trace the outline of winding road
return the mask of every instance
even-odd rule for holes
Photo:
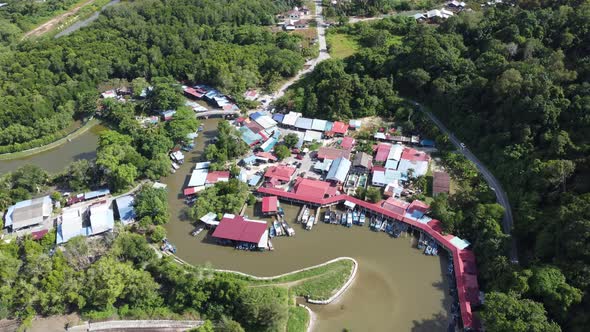
[[[513,217],[510,204],[506,193],[503,189],[501,184],[479,159],[451,132],[444,125],[435,115],[430,112],[426,111],[422,105],[414,101],[414,105],[418,107],[420,111],[427,115],[439,128],[443,132],[447,135],[454,146],[468,159],[473,162],[488,184],[495,193],[498,202],[504,209],[504,214],[502,222],[503,232],[510,235],[513,225]],[[516,241],[514,237],[511,237],[511,241],[510,260],[514,263],[518,263],[518,259]]]

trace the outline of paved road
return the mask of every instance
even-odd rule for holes
[[[503,230],[505,234],[510,234],[513,226],[513,217],[510,204],[506,193],[503,189],[501,184],[485,166],[468,148],[461,145],[462,144],[444,125],[436,116],[426,110],[418,103],[414,102],[416,106],[430,118],[444,133],[448,135],[454,146],[468,159],[474,163],[486,181],[495,193],[498,203],[504,208],[503,225]],[[515,238],[512,237],[510,256],[511,261],[518,263],[518,258]]]
[[[281,86],[272,96],[272,100],[279,98],[284,95],[285,91],[293,84],[297,81],[304,75],[312,71],[318,63],[325,60],[331,58],[327,50],[327,46],[325,36],[325,31],[324,22],[323,18],[322,11],[321,1],[317,0],[314,3],[316,11],[315,17],[317,24],[318,42],[320,51],[318,57],[307,62],[306,64],[306,68],[298,72],[294,77],[290,79]]]

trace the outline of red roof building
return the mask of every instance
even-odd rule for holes
[[[428,161],[430,160],[430,156],[425,152],[421,151],[411,148],[404,148],[401,158],[402,159],[413,161]]]
[[[276,161],[278,160],[276,156],[269,152],[258,152],[254,154],[256,155],[254,156],[262,158],[267,159],[270,161]]]
[[[264,130],[264,127],[263,127],[256,122],[254,121],[248,121],[250,122],[246,122],[245,126],[249,129],[256,134]]]
[[[348,125],[342,122],[336,121],[335,123],[334,121],[331,131],[334,132],[336,134],[345,135],[348,129]]]
[[[377,146],[376,151],[376,155],[374,159],[375,161],[380,162],[385,162],[387,159],[389,155],[391,148],[391,144],[385,143],[379,143]]]
[[[219,223],[212,235],[213,237],[221,239],[259,244],[267,231],[267,226],[266,222],[250,220],[238,215],[230,215],[226,214]]]
[[[350,155],[351,151],[350,149],[339,149],[327,147],[322,147],[318,150],[317,157],[318,159],[322,160],[327,159],[331,160],[335,160],[341,157],[348,159],[350,159]]]
[[[391,197],[382,203],[383,208],[403,216],[404,215],[406,210],[410,205],[410,203],[397,199],[393,197]]]
[[[199,99],[203,97],[204,93],[202,93],[191,87],[188,87],[184,89],[185,94],[191,97]]]
[[[416,211],[418,211],[424,214],[430,209],[430,206],[423,202],[419,200],[415,200],[407,207],[407,211],[412,214],[413,213]]]
[[[292,177],[296,171],[296,168],[288,166],[282,165],[277,166],[273,166],[266,169],[264,176],[267,181],[272,181],[282,183],[286,183],[291,181]]]
[[[356,143],[354,138],[347,136],[348,137],[344,137],[341,142],[340,145],[343,149],[352,149],[352,148],[355,144]]]
[[[335,195],[336,191],[336,187],[332,186],[332,184],[328,182],[310,179],[298,178],[294,190],[295,194],[303,196],[312,200],[319,199],[323,199]]]
[[[48,232],[48,229],[41,229],[43,230],[35,231],[31,232],[32,238],[34,240],[39,240],[43,238]]]
[[[278,209],[278,201],[277,196],[267,196],[262,198],[262,212],[265,214],[269,214],[276,213]]]
[[[230,172],[228,171],[215,171],[208,173],[206,179],[206,184],[214,184],[221,181],[225,181],[225,182],[229,181],[230,176]]]

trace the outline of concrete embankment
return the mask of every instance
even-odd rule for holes
[[[113,320],[115,321],[110,321],[91,323],[87,322],[83,324],[67,328],[67,331],[81,332],[82,331],[93,331],[126,330],[130,329],[139,331],[143,330],[156,331],[185,331],[194,328],[200,327],[204,322],[200,320],[189,321],[163,320]]]

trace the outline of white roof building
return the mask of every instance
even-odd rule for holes
[[[302,114],[297,112],[290,112],[284,116],[283,121],[282,123],[287,126],[295,126],[296,123],[298,118],[301,117]]]
[[[327,124],[327,120],[313,119],[312,124],[312,128],[310,129],[322,132],[325,131],[325,130]]]
[[[187,183],[187,187],[195,187],[204,186],[206,182],[208,171],[208,169],[196,169],[192,171],[191,177],[188,184]]]
[[[53,208],[51,198],[48,196],[17,202],[15,205],[9,207],[6,213],[4,226],[7,227],[11,226],[13,231],[20,229],[29,227],[40,224],[49,219]]]
[[[391,148],[388,155],[387,159],[389,160],[389,159],[397,161],[399,161],[401,158],[402,153],[404,148],[403,145],[399,144],[393,144]]]
[[[408,174],[408,169],[413,169],[413,177],[425,176],[428,170],[428,161],[411,160],[403,159],[399,163],[398,167],[398,171]]]
[[[264,115],[257,117],[254,121],[256,122],[265,129],[268,129],[276,126],[277,124],[277,122],[273,120],[270,116],[266,115]]]
[[[91,235],[94,235],[102,233],[113,230],[114,226],[114,217],[113,210],[109,208],[108,204],[98,204],[90,207],[90,215]]]
[[[205,161],[207,162],[200,162],[196,163],[194,169],[209,169],[211,162],[209,161]]]
[[[306,130],[304,137],[304,142],[321,141],[322,137],[322,133],[320,132],[310,130]]]
[[[83,225],[83,211],[78,209],[69,209],[60,216],[61,223],[58,224],[57,230],[57,234],[56,243],[59,244],[67,242],[72,238],[81,235],[88,236],[84,230]]]
[[[343,157],[339,157],[331,164],[330,168],[326,177],[326,180],[340,182],[340,183],[344,182],[349,171],[351,166],[351,161]]]

